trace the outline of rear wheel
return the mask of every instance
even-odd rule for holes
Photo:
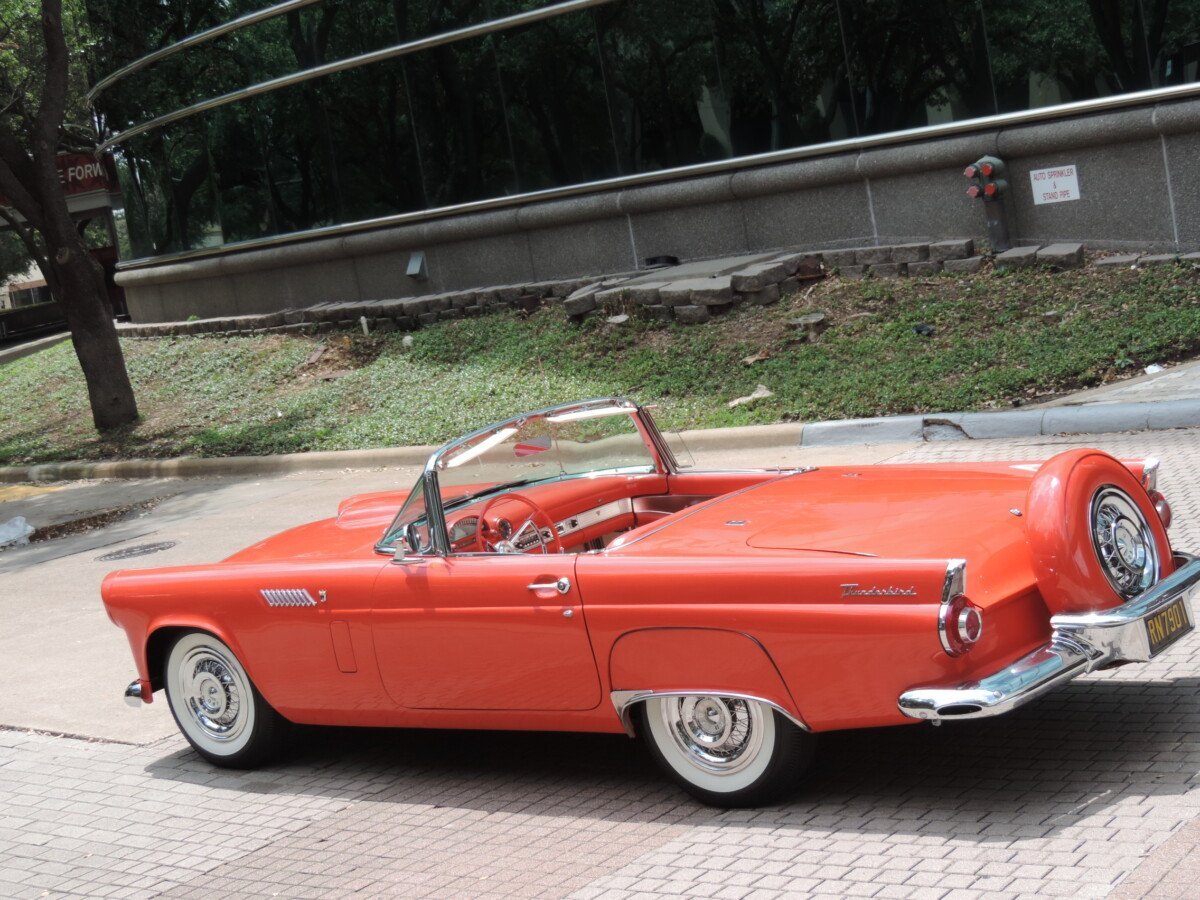
[[[211,634],[195,631],[181,635],[168,653],[163,678],[169,706],[181,732],[199,754],[215,765],[233,768],[253,768],[272,756],[280,746],[288,723],[266,703],[233,653],[224,643]]]
[[[641,734],[663,770],[692,795],[710,805],[722,807],[744,807],[762,805],[782,799],[799,787],[814,755],[815,737],[805,732],[764,702],[744,698],[693,695],[650,698],[641,705]]]

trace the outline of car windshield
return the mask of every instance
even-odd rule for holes
[[[559,478],[614,473],[651,473],[658,465],[635,420],[636,408],[632,404],[604,401],[532,414],[505,422],[448,445],[439,451],[434,462],[443,506],[449,508],[503,490]],[[422,478],[415,486],[380,546],[390,546],[409,524],[415,525],[422,547],[428,547],[429,538]]]

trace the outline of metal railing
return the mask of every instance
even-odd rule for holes
[[[98,152],[103,152],[135,136],[225,105],[344,71],[476,37],[507,30],[603,5],[611,4],[617,0],[569,0],[553,5],[421,38],[270,79],[182,108],[131,127],[100,144]],[[118,72],[93,88],[93,93],[116,76]]]
[[[574,184],[532,192],[509,195],[235,242],[220,246],[128,260],[118,265],[121,270],[137,269],[169,263],[361,232],[568,197],[582,194],[608,191],[750,168],[928,139],[933,139],[1078,115],[1105,112],[1154,102],[1187,99],[1200,96],[1200,82],[1191,83],[940,124],[803,146],[697,164]]]
[[[190,36],[131,62],[100,80],[87,92],[86,101],[90,104],[105,89],[125,77],[180,52],[249,26],[314,4],[323,0],[288,0],[257,10]]]

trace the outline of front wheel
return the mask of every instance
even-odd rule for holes
[[[758,806],[781,799],[798,788],[814,754],[815,738],[763,702],[744,698],[692,695],[651,697],[641,705],[641,733],[660,766],[689,793],[709,805],[731,808]]]
[[[261,696],[232,651],[212,634],[195,631],[180,636],[170,650],[165,664],[164,683],[169,706],[181,732],[199,754],[215,765],[232,768],[253,768],[277,752],[288,724]]]

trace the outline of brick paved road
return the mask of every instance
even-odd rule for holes
[[[890,897],[1189,895],[1200,872],[1188,856],[1200,834],[1200,637],[1192,637],[1159,662],[1090,676],[1008,717],[989,721],[825,736],[810,790],[775,808],[720,813],[695,805],[662,782],[636,744],[620,737],[304,729],[287,764],[252,773],[221,773],[200,763],[177,737],[139,747],[0,730],[0,896],[39,896],[47,892],[93,895],[342,895],[622,897],[672,895],[762,898],[811,894]],[[1121,455],[1157,454],[1165,461],[1163,482],[1176,506],[1178,547],[1200,548],[1200,432],[1182,431],[1087,440]],[[1081,440],[1044,438],[1018,442],[932,444],[904,455],[911,460],[1044,457]]]

